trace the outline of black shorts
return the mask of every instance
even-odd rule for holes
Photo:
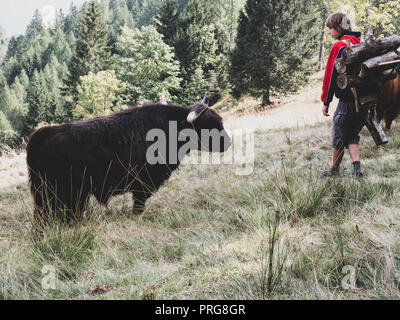
[[[346,147],[350,144],[359,144],[360,137],[359,134],[365,124],[367,116],[367,111],[362,109],[357,114],[355,107],[355,103],[351,103],[339,101],[339,103],[333,117],[333,124],[331,134],[331,138],[332,148],[340,150]]]

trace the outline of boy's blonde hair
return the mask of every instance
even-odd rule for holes
[[[345,13],[341,12],[337,12],[332,14],[327,18],[326,22],[326,26],[329,28],[334,29],[340,33],[342,33],[347,30],[351,30],[351,24],[350,20]]]

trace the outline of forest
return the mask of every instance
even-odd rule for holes
[[[0,25],[0,143],[15,147],[21,145],[35,128],[44,124],[63,123],[112,113],[136,104],[140,99],[148,103],[157,101],[159,93],[164,93],[169,104],[188,105],[200,100],[206,91],[210,92],[207,103],[211,106],[229,94],[235,99],[247,95],[260,99],[261,106],[268,106],[273,98],[295,92],[307,83],[309,76],[323,68],[332,40],[325,36],[325,19],[332,12],[345,11],[355,23],[353,29],[365,33],[371,27],[376,38],[400,33],[400,3],[395,0],[374,1],[348,0],[344,1],[290,0],[217,0],[212,2],[204,0],[89,0],[81,7],[71,6],[67,13],[59,11],[53,25],[45,28],[39,9],[35,11],[24,34],[6,38]]]
[[[397,118],[390,130],[385,130],[388,142],[378,146],[367,127],[360,131],[360,155],[364,176],[353,176],[354,161],[345,151],[339,174],[326,179],[319,178],[332,162],[331,129],[335,110],[331,109],[329,118],[322,113],[321,90],[327,60],[333,41],[324,22],[331,13],[342,11],[350,18],[353,31],[361,31],[363,40],[370,29],[377,40],[400,33],[400,0],[86,0],[82,6],[70,5],[66,13],[60,10],[50,26],[40,8],[34,11],[24,33],[12,36],[0,25],[0,300],[212,300],[216,301],[255,300],[400,300],[400,124]],[[38,140],[41,149],[35,149],[29,136],[38,128],[106,115],[135,106],[140,101],[155,103],[162,92],[169,103],[186,107],[200,101],[207,90],[210,109],[194,106],[218,115],[218,125],[222,124],[232,138],[232,146],[226,153],[192,150],[174,171],[160,188],[147,199],[144,214],[136,215],[143,205],[131,192],[112,194],[107,204],[102,197],[88,196],[86,210],[80,215],[69,216],[68,211],[48,215],[48,225],[39,226],[36,208],[41,199],[35,196],[36,190],[49,184],[32,184],[34,168],[28,161],[33,149],[43,172],[68,172],[59,165],[73,158],[79,166],[88,159],[108,177],[119,177],[111,171],[114,158],[133,177],[137,166],[123,165],[118,149],[133,158],[146,148],[139,138],[135,148],[127,148],[124,141],[137,141],[148,118],[150,127],[172,109],[187,112],[180,122],[191,123],[189,108],[153,106],[128,110],[107,119],[124,118],[135,139],[124,138],[124,131],[103,130],[105,139],[89,134],[89,139],[80,139],[86,131],[72,130],[70,125],[42,128],[55,141],[61,141],[57,150]],[[74,150],[54,132],[61,126],[70,130],[79,148]],[[112,159],[108,168],[100,166],[104,153],[95,153],[109,143]],[[356,69],[343,61],[347,71],[339,75],[350,81]],[[50,195],[56,204],[60,194],[56,188]],[[87,176],[86,165],[76,181]],[[92,173],[90,177],[90,189],[95,190]],[[66,186],[66,174],[58,181]],[[230,154],[232,161],[226,164],[225,156]],[[150,162],[142,168],[156,168]],[[113,120],[108,128],[118,128]]]

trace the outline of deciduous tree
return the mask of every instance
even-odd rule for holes
[[[103,115],[108,115],[119,110],[123,107],[122,98],[122,94],[125,89],[124,84],[116,78],[114,71],[101,71],[95,74],[90,71],[88,75],[81,77],[81,84],[77,87],[78,97],[77,105],[73,113],[75,119],[86,119]]]

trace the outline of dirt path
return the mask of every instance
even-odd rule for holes
[[[18,184],[27,181],[26,157],[25,153],[18,154],[12,153],[10,154],[4,155],[0,157],[0,189],[3,188],[17,185]]]
[[[224,117],[224,126],[228,129],[233,130],[238,128],[260,130],[292,128],[303,127],[307,125],[312,125],[321,122],[331,121],[332,117],[328,117],[324,117],[321,112],[322,104],[319,98],[322,91],[318,85],[313,87],[304,89],[301,93],[284,99],[279,106],[256,114],[250,114],[239,117],[232,116]],[[334,107],[329,111],[331,116],[335,110],[335,107]],[[335,102],[331,105],[335,106]]]

